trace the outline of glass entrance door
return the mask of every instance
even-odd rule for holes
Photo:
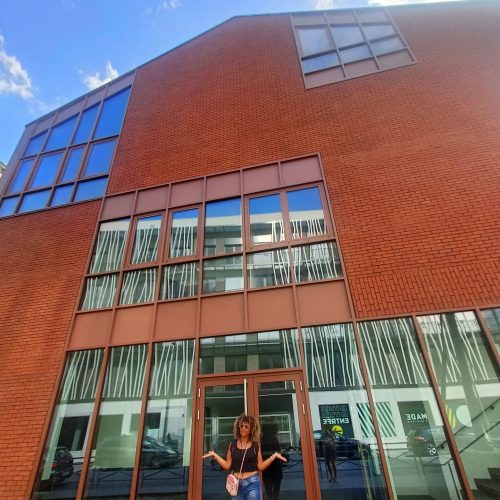
[[[261,473],[263,500],[285,499],[290,500],[303,500],[317,498],[311,473],[314,469],[312,447],[308,438],[311,434],[307,423],[303,384],[300,375],[288,372],[282,375],[277,374],[211,379],[206,379],[199,382],[195,457],[200,458],[196,468],[195,498],[205,500],[227,500],[228,495],[225,489],[225,479],[228,472],[221,469],[215,460],[209,459],[202,461],[201,456],[210,450],[215,450],[222,458],[226,457],[229,444],[233,438],[233,426],[235,418],[245,412],[256,417],[261,425],[261,436],[260,443],[263,460],[279,450],[288,460],[286,464],[282,464],[277,460],[265,471]]]

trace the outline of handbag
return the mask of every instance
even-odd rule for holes
[[[238,494],[239,480],[234,474],[229,474],[226,479],[226,489],[231,496],[235,496]],[[248,448],[246,448],[243,457],[241,465],[239,474],[241,475],[241,473],[243,466],[246,453]]]

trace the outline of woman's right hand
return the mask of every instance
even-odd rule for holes
[[[202,459],[210,458],[211,457],[215,458],[215,457],[217,454],[216,455],[215,451],[212,450],[210,451],[204,455],[203,454]]]

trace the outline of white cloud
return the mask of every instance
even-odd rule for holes
[[[164,0],[160,3],[160,7],[165,10],[174,10],[177,8],[182,6],[182,1],[180,0]]]
[[[17,95],[26,100],[31,99],[34,97],[32,83],[27,71],[22,66],[20,62],[15,56],[7,54],[7,53],[4,49],[4,38],[0,33],[0,94],[12,94]]]
[[[83,81],[89,90],[92,90],[118,77],[119,75],[118,71],[112,67],[111,61],[107,61],[105,67],[105,71],[102,78],[100,72],[97,71],[93,74],[87,74],[83,76]]]
[[[314,10],[326,10],[335,8],[335,2],[332,0],[309,0],[309,3]]]

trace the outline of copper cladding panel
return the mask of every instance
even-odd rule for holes
[[[239,294],[222,295],[211,297],[203,297],[201,300],[201,311],[200,336],[208,336],[222,334],[234,334],[245,330],[244,311],[244,293],[237,293]]]
[[[313,182],[322,180],[322,175],[318,157],[308,157],[295,160],[283,162],[281,165],[282,167],[282,177],[284,186]]]
[[[150,339],[154,315],[154,305],[130,307],[117,309],[111,336],[111,345],[123,345],[140,342],[146,342]]]
[[[281,328],[296,327],[296,323],[293,293],[292,287],[281,288],[268,290],[263,290],[248,292],[248,304],[249,330],[268,330],[276,328]]]
[[[320,324],[346,322],[352,320],[346,289],[344,281],[336,281],[322,283],[301,285],[297,286],[297,300],[301,324]]]
[[[229,197],[240,196],[241,188],[240,171],[219,175],[207,177],[206,192],[206,199],[209,200],[219,199]]]
[[[138,191],[136,206],[136,213],[143,213],[165,209],[167,205],[168,195],[168,186],[164,186],[156,188]]]
[[[201,202],[203,198],[203,179],[198,179],[179,183],[171,185],[171,200],[170,205],[174,207],[192,204]]]
[[[243,177],[244,193],[250,193],[263,191],[281,187],[280,186],[280,180],[278,166],[277,164],[275,165],[268,165],[261,167],[251,168],[243,171]]]
[[[133,210],[133,206],[135,195],[134,193],[126,193],[128,194],[119,195],[107,198],[104,201],[104,206],[102,211],[101,220],[109,220],[124,217],[129,217]]]
[[[158,304],[156,322],[154,336],[154,341],[158,341],[192,338],[196,336],[196,321],[197,315],[198,299],[192,300],[184,300],[173,302],[169,302]]]
[[[98,311],[78,314],[75,318],[69,346],[69,350],[79,350],[106,346],[109,341],[110,330],[113,314],[111,310],[105,311]]]

